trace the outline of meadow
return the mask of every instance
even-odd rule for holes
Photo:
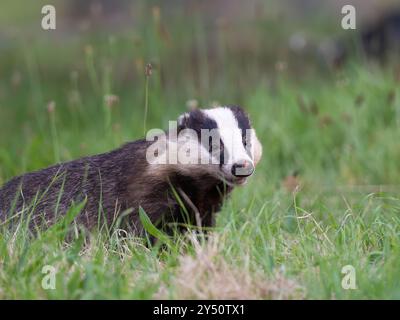
[[[143,6],[143,14],[132,28],[119,32],[99,26],[96,31],[67,34],[23,29],[9,36],[1,49],[0,66],[0,185],[14,176],[59,162],[108,151],[126,142],[143,137],[145,128],[164,128],[191,105],[239,104],[247,110],[265,151],[254,176],[246,186],[237,188],[218,215],[217,225],[208,239],[186,235],[152,245],[121,230],[112,233],[94,232],[89,239],[78,236],[72,241],[65,241],[68,228],[68,219],[79,213],[80,206],[72,208],[68,217],[53,227],[31,238],[23,221],[13,230],[4,222],[0,224],[0,299],[152,299],[156,298],[311,299],[400,299],[400,170],[400,68],[394,63],[383,66],[368,63],[356,55],[339,71],[318,68],[313,57],[293,58],[283,49],[274,51],[288,30],[275,28],[277,21],[261,17],[249,22],[218,21],[212,28],[204,15],[194,15],[189,21],[185,12],[175,13],[172,18],[157,6]],[[342,287],[342,268],[347,265],[354,266],[357,288],[347,290]],[[55,289],[44,289],[42,284],[46,264],[56,269]],[[147,62],[153,66],[151,75],[144,75]],[[147,119],[144,119],[146,99],[148,103]],[[157,234],[149,224],[147,232]]]

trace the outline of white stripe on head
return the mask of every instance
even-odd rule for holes
[[[228,157],[224,159],[224,165],[231,165],[240,161],[246,160],[254,163],[244,148],[242,137],[242,133],[237,120],[231,109],[226,107],[217,107],[219,108],[209,109],[203,110],[205,114],[216,122],[218,127],[220,136],[225,148],[227,152]]]

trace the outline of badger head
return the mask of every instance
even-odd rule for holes
[[[210,171],[224,181],[231,185],[244,184],[247,180],[247,178],[253,174],[254,170],[262,155],[262,147],[252,127],[248,116],[240,107],[234,106],[226,106],[210,109],[197,109],[186,113],[180,116],[178,120],[178,137],[186,137],[185,141],[191,146],[197,146],[199,151],[196,155],[196,159],[202,169]],[[178,139],[178,143],[181,147],[183,142]]]

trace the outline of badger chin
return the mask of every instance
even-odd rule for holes
[[[235,178],[232,180],[233,184],[238,185],[242,185],[246,184],[248,179],[247,178],[249,177],[238,177],[240,178]]]

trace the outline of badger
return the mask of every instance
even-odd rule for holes
[[[138,235],[144,234],[143,221],[139,218],[142,209],[152,223],[164,227],[171,226],[208,228],[214,226],[216,213],[220,210],[224,200],[236,186],[243,185],[252,174],[262,155],[262,148],[248,117],[240,106],[224,106],[208,109],[195,109],[182,114],[171,128],[165,134],[160,130],[151,130],[144,139],[127,143],[121,147],[110,152],[55,165],[39,171],[22,175],[11,180],[0,189],[0,220],[7,221],[23,216],[29,218],[29,226],[34,229],[52,226],[61,217],[66,214],[73,204],[82,203],[82,209],[75,218],[75,222],[89,230],[103,222],[112,227],[118,221],[119,228],[128,228]]]

